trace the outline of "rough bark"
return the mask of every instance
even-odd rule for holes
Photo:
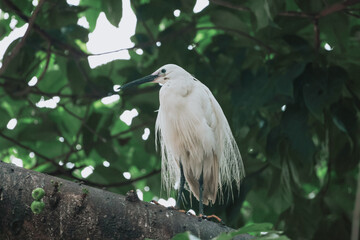
[[[157,239],[169,239],[177,233],[188,231],[202,239],[210,239],[224,232],[233,231],[231,228],[206,220],[199,221],[197,217],[192,216],[139,200],[135,193],[124,196],[72,182],[44,174],[17,167],[11,164],[0,162],[0,239],[125,239],[142,239],[146,238]],[[40,214],[36,215],[31,211],[30,206],[33,200],[31,194],[32,190],[38,187],[43,188],[46,193],[44,198],[45,208]],[[247,235],[242,238],[247,240]]]

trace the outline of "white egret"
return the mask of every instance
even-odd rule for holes
[[[168,64],[156,70],[153,74],[126,84],[121,87],[122,89],[148,82],[158,83],[162,85],[159,95],[160,105],[156,122],[156,135],[161,149],[162,161],[162,183],[168,194],[175,183],[181,181],[176,206],[179,207],[186,179],[188,189],[199,201],[199,214],[203,216],[203,204],[214,203],[218,195],[222,198],[224,185],[228,187],[230,194],[232,194],[232,182],[235,181],[239,190],[241,179],[245,176],[244,168],[239,150],[233,136],[227,120],[218,102],[207,87],[182,68],[173,64]]]

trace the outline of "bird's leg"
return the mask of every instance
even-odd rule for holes
[[[184,187],[185,181],[185,177],[184,175],[182,163],[180,161],[180,186],[177,199],[176,204],[176,208],[179,209],[180,209],[181,200]]]
[[[203,210],[203,170],[200,176],[199,183],[199,213],[200,217],[203,216],[204,211]]]

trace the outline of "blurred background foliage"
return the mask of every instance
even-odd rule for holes
[[[360,1],[264,0],[212,0],[207,7],[198,13],[194,13],[195,0],[168,1],[152,0],[131,1],[131,7],[137,18],[136,34],[131,38],[135,45],[129,49],[131,60],[116,60],[92,69],[87,58],[93,55],[87,49],[88,34],[94,31],[99,13],[104,12],[109,22],[117,27],[122,17],[122,2],[118,0],[80,0],[80,5],[70,5],[64,0],[41,1],[1,0],[0,5],[0,41],[13,31],[9,26],[11,19],[17,19],[16,28],[30,22],[30,30],[25,33],[25,40],[18,39],[11,44],[4,55],[0,72],[0,159],[6,162],[22,162],[24,167],[68,179],[75,180],[123,194],[132,188],[141,191],[145,201],[167,196],[161,192],[160,175],[160,158],[154,147],[154,126],[158,104],[158,86],[149,85],[122,93],[115,102],[104,104],[104,97],[117,95],[116,86],[149,74],[164,64],[174,63],[183,67],[210,88],[225,112],[242,153],[247,175],[242,185],[241,193],[235,195],[235,201],[205,209],[206,214],[217,214],[229,225],[235,228],[251,223],[269,222],[293,239],[349,239],[358,172],[359,150],[360,66]],[[139,114],[129,125],[119,119],[124,112],[135,108]],[[85,16],[89,24],[88,28],[77,25],[78,19]],[[197,202],[189,199],[183,207],[197,209]],[[52,107],[41,106],[47,101],[51,101]],[[35,75],[38,82],[28,84]],[[145,140],[149,129],[151,135]]]

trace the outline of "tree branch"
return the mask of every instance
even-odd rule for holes
[[[33,24],[33,29],[42,37],[46,40],[58,45],[60,47],[66,50],[67,50],[75,56],[78,57],[87,57],[87,55],[80,50],[70,45],[64,43],[60,41],[60,40],[53,37],[45,31],[40,28],[37,24]],[[30,22],[30,19],[15,5],[9,0],[3,0],[6,5],[25,22]],[[41,4],[39,3],[37,7]],[[43,1],[45,0],[40,0]]]
[[[25,42],[29,35],[29,34],[33,28],[35,21],[36,18],[45,0],[40,0],[32,15],[28,20],[28,27],[24,35],[20,41],[14,48],[8,57],[4,57],[4,61],[2,66],[0,70],[0,75],[2,75],[5,71],[8,66],[14,57],[19,53],[20,49],[24,46]]]
[[[0,210],[1,214],[0,229],[0,239],[105,239],[130,239],[134,240],[147,238],[154,239],[170,239],[177,233],[189,231],[200,239],[211,239],[223,232],[229,232],[234,230],[214,222],[204,220],[200,221],[197,217],[187,215],[183,213],[150,203],[140,201],[134,191],[128,192],[127,197],[124,196],[61,179],[8,164],[0,162],[0,180],[1,184],[0,191]],[[45,194],[43,200],[45,204],[44,210],[39,214],[32,213],[30,207],[32,201],[31,192],[38,187],[44,188]],[[251,235],[243,234],[241,239],[250,239]]]

